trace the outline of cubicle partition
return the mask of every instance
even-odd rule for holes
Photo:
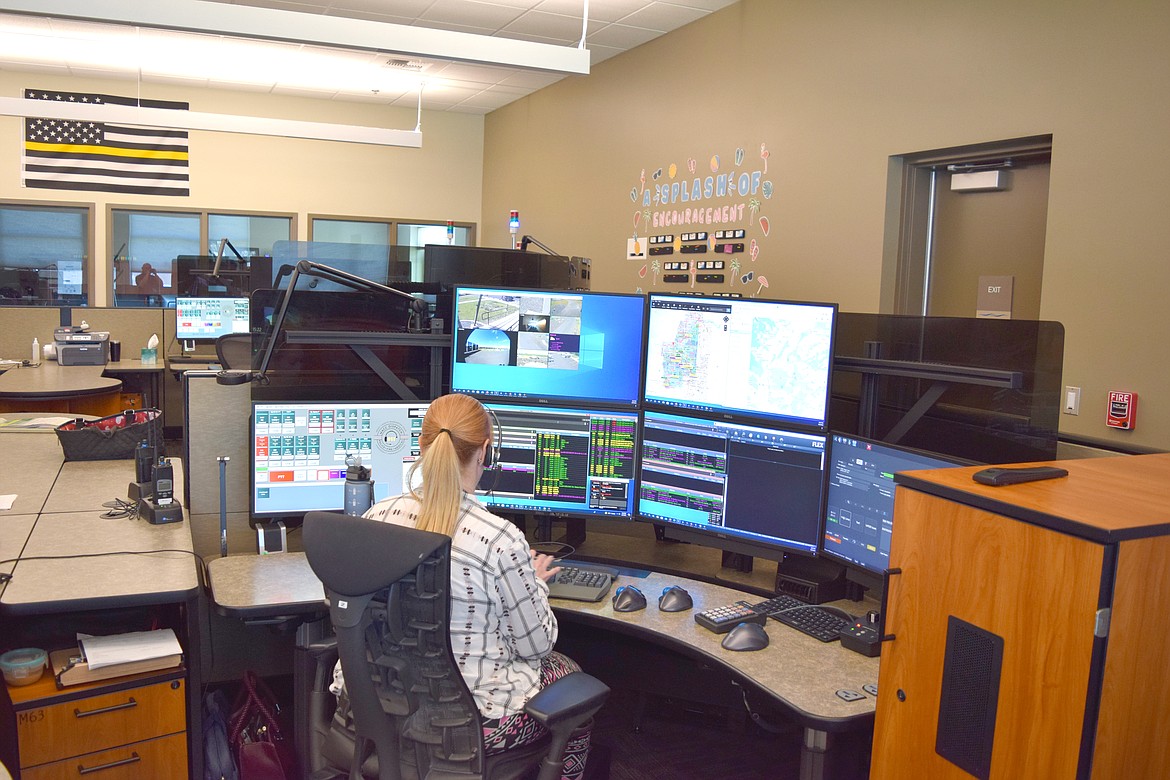
[[[34,337],[42,344],[52,342],[54,330],[62,324],[62,316],[68,316],[69,310],[52,307],[23,307],[1,306],[0,311],[0,359],[15,360],[26,360],[31,358],[31,345]]]

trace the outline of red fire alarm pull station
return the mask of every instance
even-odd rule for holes
[[[1106,422],[1108,427],[1127,430],[1132,430],[1135,426],[1137,395],[1130,392],[1110,391],[1108,405]]]

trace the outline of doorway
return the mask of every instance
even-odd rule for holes
[[[914,315],[974,317],[978,309],[981,277],[1011,278],[1010,317],[1017,319],[1039,319],[1042,283],[1052,136],[1038,136],[969,146],[913,153],[891,157],[886,219],[886,243],[883,257],[882,312]]]

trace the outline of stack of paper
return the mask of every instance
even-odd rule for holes
[[[99,637],[79,635],[79,651],[63,650],[50,654],[59,687],[63,686],[176,667],[182,663],[182,650],[172,628]]]

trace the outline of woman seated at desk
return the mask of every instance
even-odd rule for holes
[[[526,701],[551,682],[580,668],[574,661],[552,650],[559,630],[549,603],[547,582],[560,570],[551,567],[552,557],[532,552],[519,528],[488,511],[473,495],[487,463],[494,436],[491,418],[481,402],[469,396],[451,393],[432,402],[424,418],[419,440],[422,456],[410,470],[421,469],[423,489],[380,501],[367,512],[365,517],[451,536],[451,640],[460,669],[482,716],[486,754],[490,755],[538,740],[544,728],[522,711]],[[589,735],[585,729],[571,740],[565,754],[564,778],[582,777],[589,746]],[[336,694],[343,690],[339,664],[331,690]]]

